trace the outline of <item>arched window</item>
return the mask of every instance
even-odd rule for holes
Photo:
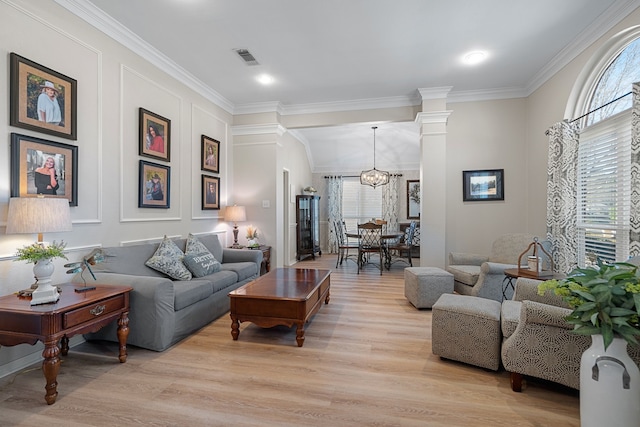
[[[589,126],[614,115],[620,112],[631,108],[631,96],[627,95],[631,90],[631,85],[635,82],[640,82],[640,38],[633,41],[619,53],[606,69],[598,81],[588,106],[588,111],[594,111],[586,116],[586,125]]]
[[[592,69],[591,77],[586,80],[596,83],[582,89],[582,93],[589,93],[589,102],[583,104],[583,128],[580,132],[578,150],[577,190],[577,220],[578,262],[579,266],[589,266],[598,257],[606,262],[623,261],[629,258],[629,246],[631,206],[631,134],[632,84],[640,80],[640,34],[636,34],[634,39],[627,39],[625,44],[602,54],[599,68]]]

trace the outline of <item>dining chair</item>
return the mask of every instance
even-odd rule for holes
[[[349,249],[356,251],[358,250],[358,243],[349,241],[349,239],[346,234],[346,229],[343,220],[335,220],[334,223],[334,229],[336,234],[338,245],[338,256],[336,264],[336,268],[343,263],[343,260],[357,257],[357,255],[349,255]],[[353,261],[357,263],[357,258]]]
[[[370,263],[370,255],[377,253],[379,257],[379,264],[380,274],[381,276],[384,264],[384,254],[382,242],[382,224],[378,224],[369,222],[371,223],[358,224],[359,243],[358,248],[358,274],[365,263]]]
[[[407,263],[408,265],[412,267],[412,256],[411,256],[413,245],[413,241],[417,225],[417,221],[411,221],[410,224],[405,233],[405,238],[393,243],[389,243],[387,247],[388,254],[385,268],[390,269],[391,264],[399,261]]]

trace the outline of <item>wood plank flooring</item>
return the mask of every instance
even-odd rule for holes
[[[39,365],[0,380],[0,425],[5,426],[412,426],[579,426],[579,401],[577,392],[551,384],[531,380],[522,393],[512,393],[507,372],[496,372],[441,359],[431,353],[431,310],[415,310],[404,298],[403,267],[398,265],[380,275],[378,270],[369,265],[358,276],[351,260],[335,270],[335,255],[324,255],[313,260],[303,260],[295,265],[299,268],[332,268],[330,304],[323,306],[306,327],[304,347],[296,347],[295,328],[278,327],[265,329],[246,323],[241,324],[239,341],[232,341],[228,313],[162,354],[130,346],[127,364],[117,363],[117,345],[109,343],[86,343],[71,349],[63,361],[58,379],[58,397],[55,405],[47,406],[43,398],[45,381]]]

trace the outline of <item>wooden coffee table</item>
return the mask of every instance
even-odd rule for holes
[[[248,321],[264,328],[281,325],[290,327],[297,324],[296,337],[297,345],[302,348],[304,341],[304,324],[320,309],[322,301],[328,305],[330,298],[330,270],[285,268],[278,268],[229,293],[230,301],[231,332],[233,340],[237,340],[239,335],[239,323]]]

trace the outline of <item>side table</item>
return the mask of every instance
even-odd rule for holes
[[[118,324],[117,333],[119,345],[119,361],[125,364],[127,356],[126,343],[129,332],[129,294],[132,288],[128,286],[104,285],[95,285],[96,289],[83,292],[75,292],[74,288],[80,288],[81,284],[61,284],[60,298],[55,304],[30,305],[30,297],[20,297],[13,295],[0,297],[0,345],[11,346],[22,344],[35,344],[38,340],[44,343],[42,370],[46,380],[45,399],[48,405],[55,403],[57,396],[57,377],[61,362],[58,354],[67,355],[69,350],[69,338],[77,334],[95,332],[117,318]]]
[[[554,279],[560,279],[564,277],[563,275],[555,273],[551,274],[547,276],[539,276],[534,273],[536,272],[531,272],[525,269],[512,268],[510,269],[505,269],[504,272],[505,277],[502,284],[502,296],[504,301],[506,298],[506,293],[510,287],[515,292],[515,285],[514,280],[520,277],[524,277],[542,281],[547,280]]]
[[[257,247],[240,246],[233,249],[239,249],[258,250],[262,251],[263,257],[260,269],[260,276],[270,272],[270,258],[271,246],[264,245],[260,245]],[[233,248],[232,246],[228,246],[228,248]]]

